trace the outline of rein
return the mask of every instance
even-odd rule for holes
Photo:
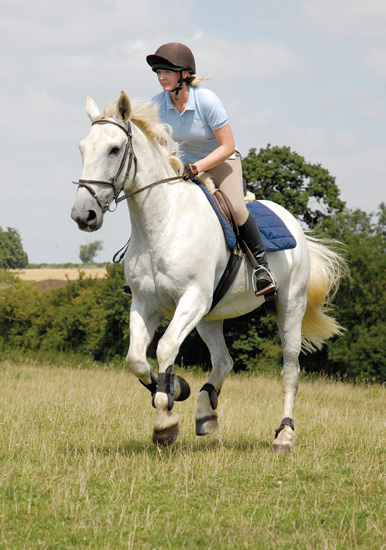
[[[122,201],[153,187],[163,183],[166,183],[182,179],[182,176],[175,176],[156,181],[130,193],[119,196],[123,189],[124,184],[130,172],[131,167],[134,159],[135,169],[136,172],[136,158],[132,144],[132,136],[130,123],[128,122],[128,127],[127,129],[122,125],[114,120],[102,118],[93,122],[92,125],[97,124],[112,124],[118,127],[124,131],[128,138],[123,156],[119,167],[115,176],[110,180],[101,180],[81,179],[71,182],[81,187],[83,187],[87,189],[96,201],[103,213],[110,209],[110,203],[103,205],[96,192],[91,185],[95,184],[111,186],[114,191],[114,195],[113,199],[117,205]],[[122,172],[128,155],[130,155],[125,177],[123,183],[118,192],[116,193],[115,184]]]
[[[117,204],[125,199],[129,198],[148,189],[152,188],[160,184],[178,180],[183,179],[182,176],[174,176],[172,177],[167,178],[160,180],[158,180],[139,189],[128,194],[126,194],[120,197],[115,199],[116,204]]]

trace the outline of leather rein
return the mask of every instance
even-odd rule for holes
[[[137,190],[119,197],[123,189],[126,180],[129,174],[134,160],[135,171],[136,173],[136,157],[133,149],[131,127],[130,122],[127,123],[127,128],[118,122],[112,119],[101,118],[93,122],[92,125],[99,124],[112,124],[123,130],[127,136],[127,140],[125,150],[121,162],[115,175],[111,180],[103,180],[81,179],[71,182],[79,186],[87,189],[96,201],[103,213],[110,209],[110,202],[104,205],[101,201],[92,185],[95,184],[113,187],[114,195],[113,199],[116,205],[120,202],[135,195],[160,184],[183,179],[182,176],[175,176],[156,181]],[[126,162],[128,156],[129,159],[124,179],[118,191],[116,189],[116,183],[122,172]]]

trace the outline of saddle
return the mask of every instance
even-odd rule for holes
[[[213,299],[210,311],[212,311],[226,293],[232,284],[239,270],[244,253],[246,253],[252,266],[256,268],[256,260],[240,238],[234,210],[227,196],[215,187],[211,181],[202,181],[197,178],[192,178],[193,182],[199,186],[208,199],[218,217],[223,229],[225,238],[231,252],[226,268],[214,292]],[[294,248],[297,242],[282,220],[271,210],[260,201],[252,200],[245,205],[255,218],[261,233],[266,251],[270,252]],[[244,194],[247,195],[246,186],[244,186]]]
[[[296,244],[296,240],[288,229],[283,221],[280,217],[261,201],[255,199],[255,196],[249,192],[246,198],[246,206],[249,211],[254,217],[259,227],[266,251],[271,252],[285,250],[295,248]],[[196,178],[196,183],[204,193],[218,217],[222,227],[228,246],[231,251],[235,247],[237,236],[227,218],[229,219],[229,212],[226,217],[222,214],[227,205],[217,206],[224,195],[220,193],[217,189],[205,180],[204,183]]]

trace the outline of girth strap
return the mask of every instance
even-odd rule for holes
[[[230,255],[228,262],[224,271],[215,289],[213,294],[213,298],[210,310],[211,312],[225,295],[234,281],[236,277],[242,262],[243,256],[240,249],[237,245]]]

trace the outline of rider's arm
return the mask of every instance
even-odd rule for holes
[[[219,144],[217,148],[204,158],[194,163],[197,168],[198,172],[207,171],[220,165],[235,152],[235,143],[232,131],[229,123],[217,130],[212,130]]]

